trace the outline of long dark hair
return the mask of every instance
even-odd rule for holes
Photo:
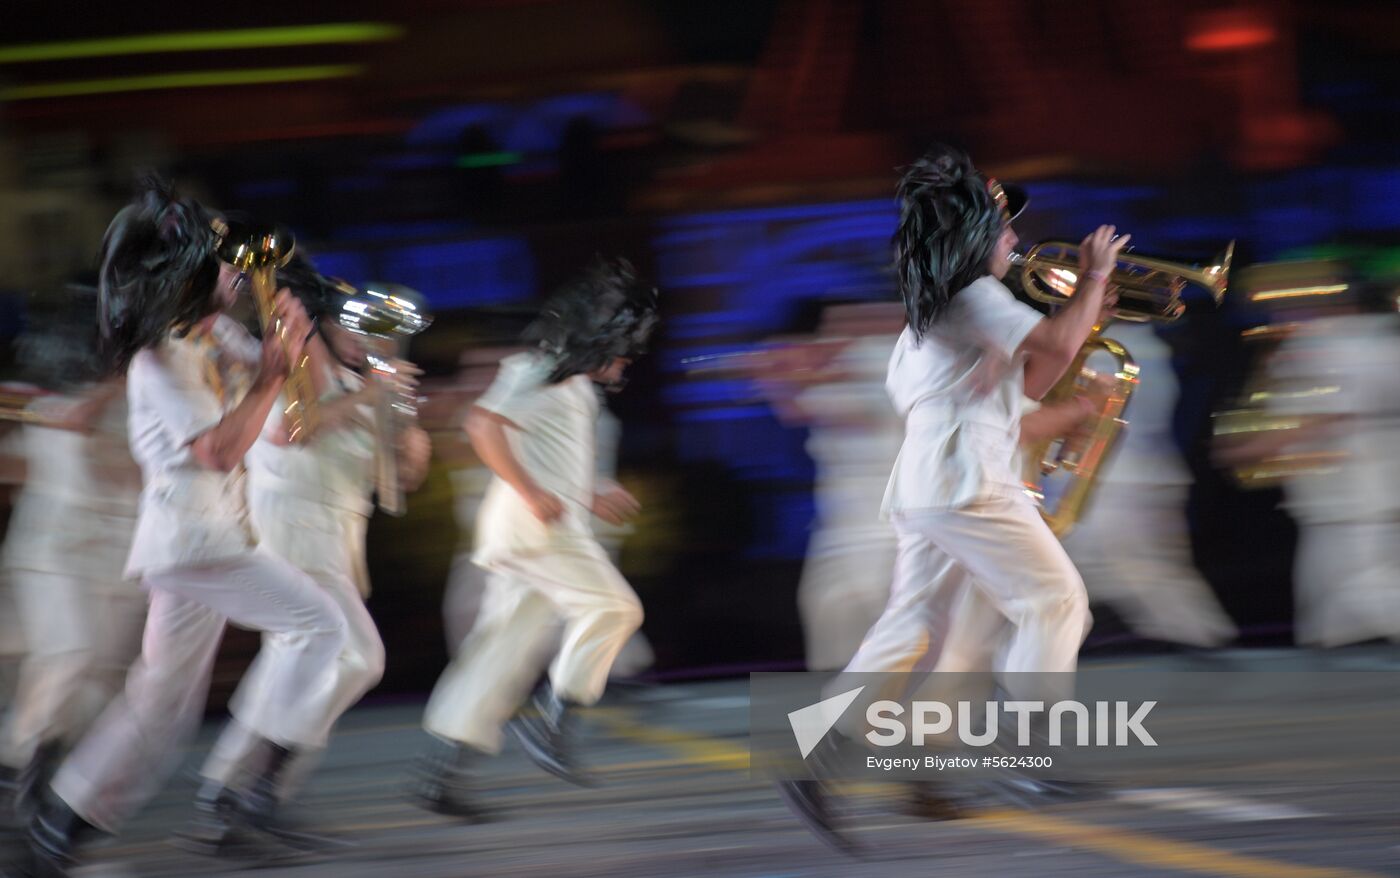
[[[218,310],[219,304],[213,293],[220,269],[215,252],[218,239],[212,225],[215,216],[195,200],[178,197],[169,185],[151,174],[140,179],[135,199],[118,213],[107,229],[100,252],[99,287],[99,320],[104,358],[113,369],[123,370],[138,351],[162,341],[171,331],[182,332]]]
[[[989,191],[987,182],[963,152],[949,146],[937,145],[904,171],[898,187],[900,219],[893,239],[898,283],[910,326],[918,339],[943,316],[956,293],[983,275],[1002,229],[1002,211]]]
[[[591,372],[606,366],[616,357],[635,356],[644,352],[647,340],[657,321],[657,291],[640,283],[633,267],[626,259],[604,259],[600,257],[578,278],[550,298],[540,316],[526,329],[523,339],[554,359],[555,367],[548,379],[549,383],[558,383],[574,375]]]

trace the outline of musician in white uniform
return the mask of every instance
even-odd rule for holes
[[[1331,648],[1383,638],[1400,643],[1400,459],[1395,452],[1400,438],[1400,327],[1395,288],[1380,284],[1354,283],[1346,298],[1319,310],[1285,341],[1270,361],[1270,411],[1299,419],[1298,429],[1269,431],[1233,454],[1243,460],[1295,453],[1306,463],[1284,480],[1286,505],[1300,527],[1294,566],[1296,638],[1302,645]]]
[[[476,562],[488,571],[487,594],[475,627],[434,690],[423,725],[440,743],[426,761],[427,780],[419,792],[420,803],[433,810],[466,816],[477,813],[462,784],[463,767],[475,756],[500,751],[503,727],[519,707],[552,652],[547,682],[539,696],[540,717],[511,724],[526,753],[545,769],[574,782],[584,780],[573,762],[570,729],[572,709],[593,704],[602,695],[613,660],[642,622],[642,605],[590,531],[593,513],[617,523],[637,509],[635,500],[617,484],[596,482],[595,433],[599,405],[594,384],[620,385],[626,365],[641,351],[655,322],[655,292],[638,287],[630,265],[621,260],[600,263],[554,298],[526,335],[538,348],[505,359],[494,382],[472,408],[466,427],[475,449],[495,475],[478,514]],[[563,623],[562,637],[553,649],[555,626]]]
[[[899,537],[890,602],[846,669],[853,672],[899,672],[932,665],[949,627],[959,623],[949,612],[962,597],[992,606],[1008,623],[998,654],[999,672],[1072,672],[1089,623],[1084,583],[1022,486],[1018,449],[1023,395],[1039,400],[1060,378],[1107,307],[1106,282],[1127,237],[1115,239],[1113,227],[1101,227],[1080,246],[1083,273],[1071,303],[1050,319],[1019,302],[1002,283],[1017,239],[1010,222],[1024,204],[1024,194],[983,177],[960,151],[939,146],[908,168],[900,184],[901,219],[895,235],[898,278],[909,321],[891,357],[886,387],[897,411],[905,420],[905,436],[881,510],[892,520]],[[840,847],[848,844],[833,825],[820,781],[799,781],[779,785],[790,806],[819,836]],[[1053,692],[1008,692],[1011,698],[1055,700]]]
[[[120,377],[96,381],[96,292],[70,287],[71,299],[44,329],[21,340],[20,354],[40,379],[59,390],[31,403],[27,412],[35,419],[22,426],[28,477],[5,546],[5,569],[14,585],[20,619],[28,644],[15,701],[0,739],[0,763],[18,780],[7,810],[18,815],[29,811],[31,795],[68,746],[76,741],[119,690],[128,667],[139,651],[147,600],[138,585],[120,576],[135,526],[141,475],[127,446],[125,386]]]
[[[177,198],[157,181],[147,181],[136,200],[116,216],[103,241],[100,276],[101,326],[116,368],[127,367],[131,448],[143,474],[141,509],[125,575],[142,580],[150,601],[141,655],[128,676],[123,696],[116,699],[57,772],[46,800],[30,825],[30,850],[42,869],[61,874],[73,860],[74,847],[83,835],[97,830],[113,832],[156,791],[198,723],[223,628],[228,622],[270,634],[262,646],[273,666],[265,687],[238,708],[235,719],[258,735],[264,768],[248,789],[230,792],[222,804],[256,830],[271,818],[279,776],[297,749],[318,744],[325,718],[306,706],[346,641],[344,613],[312,579],[270,552],[257,550],[247,525],[240,466],[259,434],[310,329],[305,312],[285,290],[277,295],[274,313],[286,329],[285,337],[270,332],[261,346],[223,312],[236,301],[239,273],[216,258],[219,241],[211,214],[195,201]]]
[[[776,351],[781,363],[793,354],[799,359],[775,370],[767,366],[756,377],[783,422],[807,426],[810,435],[805,447],[817,470],[813,491],[816,515],[798,590],[798,606],[803,626],[807,669],[827,670],[845,667],[886,605],[896,551],[896,531],[879,513],[883,494],[903,437],[903,424],[883,391],[887,367],[905,316],[898,303],[873,302],[830,305],[824,309],[818,334],[810,341]]]
[[[392,388],[375,376],[365,376],[366,339],[335,323],[335,314],[353,289],[320,276],[309,261],[299,257],[278,273],[279,283],[289,288],[318,320],[319,331],[307,344],[319,399],[317,420],[304,442],[291,445],[283,404],[273,406],[262,434],[246,457],[251,524],[260,547],[286,560],[313,578],[337,604],[347,620],[348,638],[333,667],[303,708],[323,718],[317,742],[323,742],[336,720],[382,679],[385,657],[380,635],[364,603],[370,592],[364,540],[375,492],[375,405],[378,394],[407,392],[416,388],[416,369],[404,361],[394,361],[398,383]],[[197,824],[192,835],[216,851],[234,829],[226,814],[213,807],[224,789],[246,785],[248,774],[255,773],[258,737],[254,731],[235,721],[224,730],[201,771],[205,782],[196,800]],[[403,491],[413,491],[426,475],[430,446],[426,433],[415,425],[398,432],[395,458]],[[276,669],[269,654],[260,654],[231,701],[234,712],[268,685]],[[320,747],[300,752],[278,791],[279,800],[287,797],[312,769]]]

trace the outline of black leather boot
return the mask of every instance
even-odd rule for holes
[[[23,828],[26,824],[20,804],[21,770],[6,766],[0,766],[0,829],[18,830]]]
[[[434,813],[461,818],[471,822],[483,822],[489,819],[489,814],[470,799],[469,774],[471,764],[483,754],[464,745],[435,738],[429,747],[416,762],[413,771],[416,776],[408,797],[416,805]]]
[[[545,771],[570,783],[584,787],[598,786],[597,779],[577,765],[575,753],[577,715],[577,705],[559,697],[547,680],[536,691],[530,702],[535,712],[518,715],[512,720],[507,728],[529,759]]]
[[[29,874],[38,878],[62,878],[76,862],[75,850],[82,840],[97,834],[98,830],[80,816],[60,798],[50,793],[41,803],[29,822],[28,833],[28,845],[32,861]]]
[[[833,849],[848,856],[864,857],[864,850],[842,830],[834,805],[837,799],[828,780],[836,775],[837,753],[846,739],[837,730],[831,730],[807,758],[807,764],[815,779],[778,781],[776,785],[777,791],[789,808],[818,839]]]
[[[174,834],[173,842],[180,848],[207,856],[217,856],[235,853],[242,841],[241,831],[242,821],[238,812],[238,797],[236,792],[218,783],[206,780],[196,793],[192,806],[192,817],[186,827]]]

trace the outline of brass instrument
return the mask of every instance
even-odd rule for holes
[[[6,421],[22,423],[30,423],[42,425],[48,421],[47,417],[32,407],[32,403],[38,398],[39,394],[13,391],[2,391],[0,395],[0,421]]]
[[[1097,476],[1127,425],[1124,414],[1138,382],[1139,369],[1123,345],[1101,334],[1107,323],[1096,325],[1061,379],[1044,397],[1047,404],[1068,402],[1099,378],[1099,373],[1088,367],[1088,358],[1099,351],[1108,354],[1116,363],[1105,398],[1085,439],[1072,444],[1066,436],[1048,439],[1026,449],[1024,478],[1027,492],[1038,500],[1043,518],[1058,537],[1068,534],[1086,510],[1092,498]],[[1135,322],[1175,322],[1186,310],[1180,294],[1189,283],[1204,287],[1218,304],[1226,289],[1234,246],[1232,241],[1213,263],[1200,267],[1126,253],[1122,254],[1106,283],[1119,295],[1114,317]],[[1012,254],[1012,263],[1022,268],[1021,282],[1028,295],[1047,304],[1063,305],[1073,296],[1079,275],[1078,246],[1066,242],[1054,241],[1037,245],[1024,255]],[[1058,471],[1064,471],[1069,481],[1052,503],[1047,498],[1046,479]]]
[[[1349,304],[1354,291],[1345,264],[1327,259],[1259,264],[1241,272],[1236,287],[1249,303],[1270,313],[1277,321],[1242,332],[1242,339],[1255,350],[1255,365],[1236,404],[1212,415],[1214,436],[1217,442],[1247,441],[1262,434],[1296,430],[1304,425],[1303,417],[1271,411],[1271,400],[1297,394],[1314,395],[1337,392],[1339,388],[1327,386],[1285,390],[1269,377],[1267,363],[1282,343],[1304,324],[1297,312],[1301,309],[1315,309],[1332,304]],[[1271,454],[1233,466],[1232,474],[1239,487],[1250,489],[1275,487],[1291,476],[1334,471],[1346,461],[1344,452],[1319,450]]]
[[[427,329],[433,319],[416,303],[420,296],[404,287],[377,284],[350,293],[342,302],[336,320],[343,328],[377,342],[366,353],[366,363],[372,380],[390,380],[397,370],[392,361],[402,341]],[[379,508],[390,515],[402,515],[406,508],[398,471],[397,457],[398,435],[404,424],[416,421],[418,398],[414,395],[385,390],[376,395],[374,426],[376,491]]]
[[[241,272],[247,279],[264,335],[270,332],[277,335],[285,351],[287,342],[286,328],[273,312],[276,289],[276,270],[290,260],[296,245],[291,233],[280,227],[237,222],[221,224],[222,240],[218,249],[218,257]],[[309,369],[309,355],[304,350],[301,357],[290,366],[285,385],[287,404],[284,412],[289,428],[289,441],[295,443],[303,441],[314,431],[317,420],[316,394]]]

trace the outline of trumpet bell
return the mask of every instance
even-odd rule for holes
[[[295,250],[295,238],[289,230],[277,225],[266,225],[248,222],[218,220],[214,226],[222,237],[217,252],[218,259],[244,271],[266,267],[278,268],[288,264]]]
[[[413,336],[428,328],[433,321],[421,304],[421,296],[408,288],[397,285],[375,284],[346,297],[337,316],[340,325],[354,333],[383,338],[399,338]]]

